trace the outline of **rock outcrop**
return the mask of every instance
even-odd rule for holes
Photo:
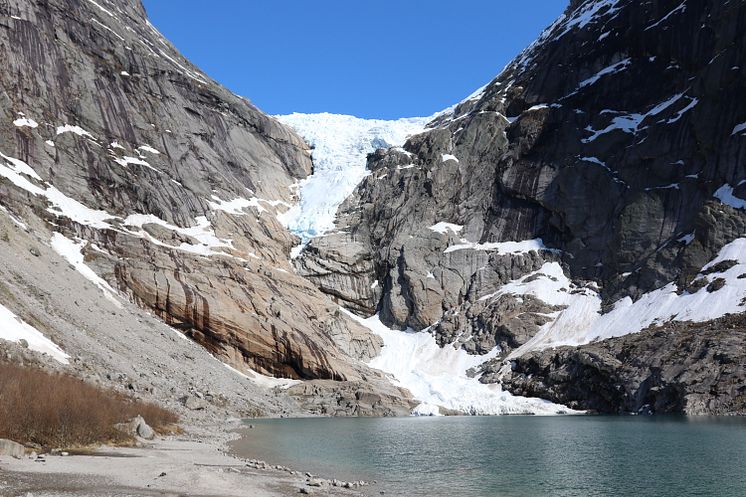
[[[613,414],[622,413],[686,413],[692,415],[746,415],[746,315],[726,317],[706,323],[672,323],[648,329],[640,333],[573,348],[566,347],[530,353],[514,360],[510,372],[503,377],[503,384],[516,394],[546,398],[573,408]]]

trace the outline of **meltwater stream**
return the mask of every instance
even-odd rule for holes
[[[232,446],[237,454],[340,479],[379,481],[365,491],[370,494],[403,497],[587,497],[646,496],[669,497],[694,496],[746,497],[746,418],[627,417],[450,417],[446,418],[415,418],[251,420],[255,427]]]

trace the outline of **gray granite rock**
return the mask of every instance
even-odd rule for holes
[[[5,439],[0,439],[0,456],[4,456],[16,458],[20,459],[25,456],[26,451],[24,446],[13,441]]]

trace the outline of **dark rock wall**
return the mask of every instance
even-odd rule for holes
[[[542,238],[547,246],[563,250],[562,261],[573,279],[597,281],[608,304],[628,295],[634,298],[675,280],[686,281],[714,256],[723,245],[744,234],[744,212],[724,205],[712,195],[726,183],[734,187],[736,196],[745,197],[746,138],[733,130],[746,120],[746,103],[741,97],[746,90],[746,2],[714,0],[697,1],[589,0],[576,3],[481,93],[430,123],[433,130],[410,139],[403,149],[373,154],[368,161],[372,173],[340,211],[339,224],[349,243],[354,243],[359,260],[373,259],[370,272],[382,282],[383,295],[344,286],[330,290],[341,302],[368,302],[357,310],[372,312],[379,308],[386,323],[423,329],[439,320],[444,312],[471,301],[499,282],[478,273],[492,257],[485,253],[443,252],[463,237],[472,242],[499,242]],[[316,274],[312,266],[326,259],[324,240],[314,241],[301,267],[326,291],[332,285],[318,280],[343,278],[338,274]],[[434,234],[428,227],[442,221],[465,226],[459,234]],[[694,239],[688,244],[681,238],[693,233]]]
[[[705,324],[674,323],[648,329],[640,333],[574,348],[566,347],[527,354],[513,361],[511,374],[504,378],[504,386],[516,394],[544,398],[576,408],[611,414],[624,413],[685,413],[693,415],[746,415],[746,315],[725,317]]]

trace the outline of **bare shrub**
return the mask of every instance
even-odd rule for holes
[[[46,448],[83,447],[106,443],[125,443],[131,441],[131,436],[117,429],[115,425],[126,422],[139,414],[158,432],[163,433],[179,420],[176,415],[156,405],[140,402],[113,391],[101,389],[67,375],[51,374],[44,371],[7,364],[0,364],[0,438],[6,438],[25,444],[35,444]]]

